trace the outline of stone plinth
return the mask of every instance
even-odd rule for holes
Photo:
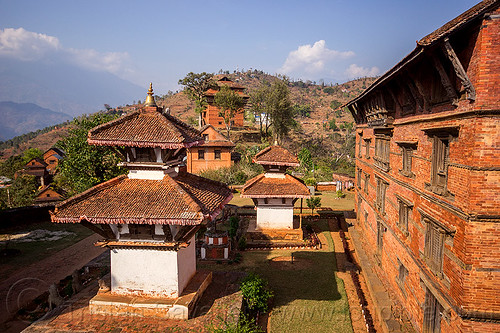
[[[168,298],[146,297],[130,295],[119,295],[109,292],[100,292],[89,301],[89,309],[91,314],[103,314],[107,315],[149,317],[168,319],[188,319],[190,314],[199,298],[210,284],[212,280],[212,272],[204,271],[198,271],[184,290],[180,297],[174,298]]]

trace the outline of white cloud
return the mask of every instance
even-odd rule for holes
[[[327,49],[325,40],[319,40],[312,45],[308,44],[299,46],[298,49],[290,52],[282,67],[278,71],[285,74],[300,73],[307,75],[312,75],[319,74],[323,72],[331,72],[330,66],[332,62],[354,56],[354,51],[343,51],[345,52]]]
[[[76,49],[63,47],[57,37],[47,35],[28,31],[22,28],[6,28],[0,30],[0,56],[5,56],[25,61],[35,61],[50,57],[50,58],[68,62],[81,67],[93,70],[109,72],[121,77],[127,76],[133,72],[129,66],[130,60],[128,53],[124,52],[101,52],[91,49]]]
[[[345,71],[345,75],[350,79],[352,79],[369,76],[374,76],[379,75],[380,71],[378,67],[374,67],[368,68],[362,67],[355,64],[351,64]]]
[[[41,59],[47,52],[56,51],[60,48],[59,40],[55,37],[28,31],[22,28],[15,29],[11,28],[0,30],[0,55],[8,56],[27,61]]]

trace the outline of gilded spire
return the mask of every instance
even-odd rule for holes
[[[152,83],[150,83],[150,86],[148,90],[148,95],[145,102],[145,106],[150,106],[155,107],[157,106],[155,100],[154,95],[153,97],[153,92]]]

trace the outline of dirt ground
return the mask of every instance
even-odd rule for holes
[[[98,240],[100,236],[94,234],[63,250],[51,256],[18,271],[5,280],[0,281],[0,319],[0,331],[5,332],[18,332],[30,324],[29,323],[9,320],[17,311],[21,307],[39,295],[46,291],[52,283],[56,283],[67,276],[72,274],[75,269],[79,269],[84,266],[90,261],[105,251],[104,248],[96,247],[92,244]]]

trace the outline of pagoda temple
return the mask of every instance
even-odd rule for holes
[[[54,223],[81,223],[103,236],[103,240],[95,244],[111,248],[111,278],[109,291],[101,291],[90,302],[91,313],[104,313],[145,315],[149,314],[169,318],[187,318],[192,305],[210,282],[211,275],[199,276],[196,269],[195,234],[201,225],[215,219],[233,196],[227,185],[188,173],[182,161],[186,148],[202,144],[203,139],[199,131],[180,121],[156,105],[151,84],[144,108],[94,128],[88,133],[88,143],[94,145],[115,146],[123,149],[126,159],[120,165],[129,169],[128,174],[120,176],[98,185],[57,205],[51,217]]]
[[[256,206],[257,214],[255,227],[255,231],[272,230],[283,230],[288,234],[295,229],[302,238],[302,233],[299,225],[294,225],[293,208],[296,201],[300,198],[310,198],[310,192],[306,185],[299,179],[291,175],[286,173],[287,168],[299,166],[299,162],[296,156],[292,155],[289,151],[277,145],[266,148],[255,155],[253,162],[261,165],[266,169],[264,173],[257,176],[247,182],[242,189],[241,197],[251,198]]]

